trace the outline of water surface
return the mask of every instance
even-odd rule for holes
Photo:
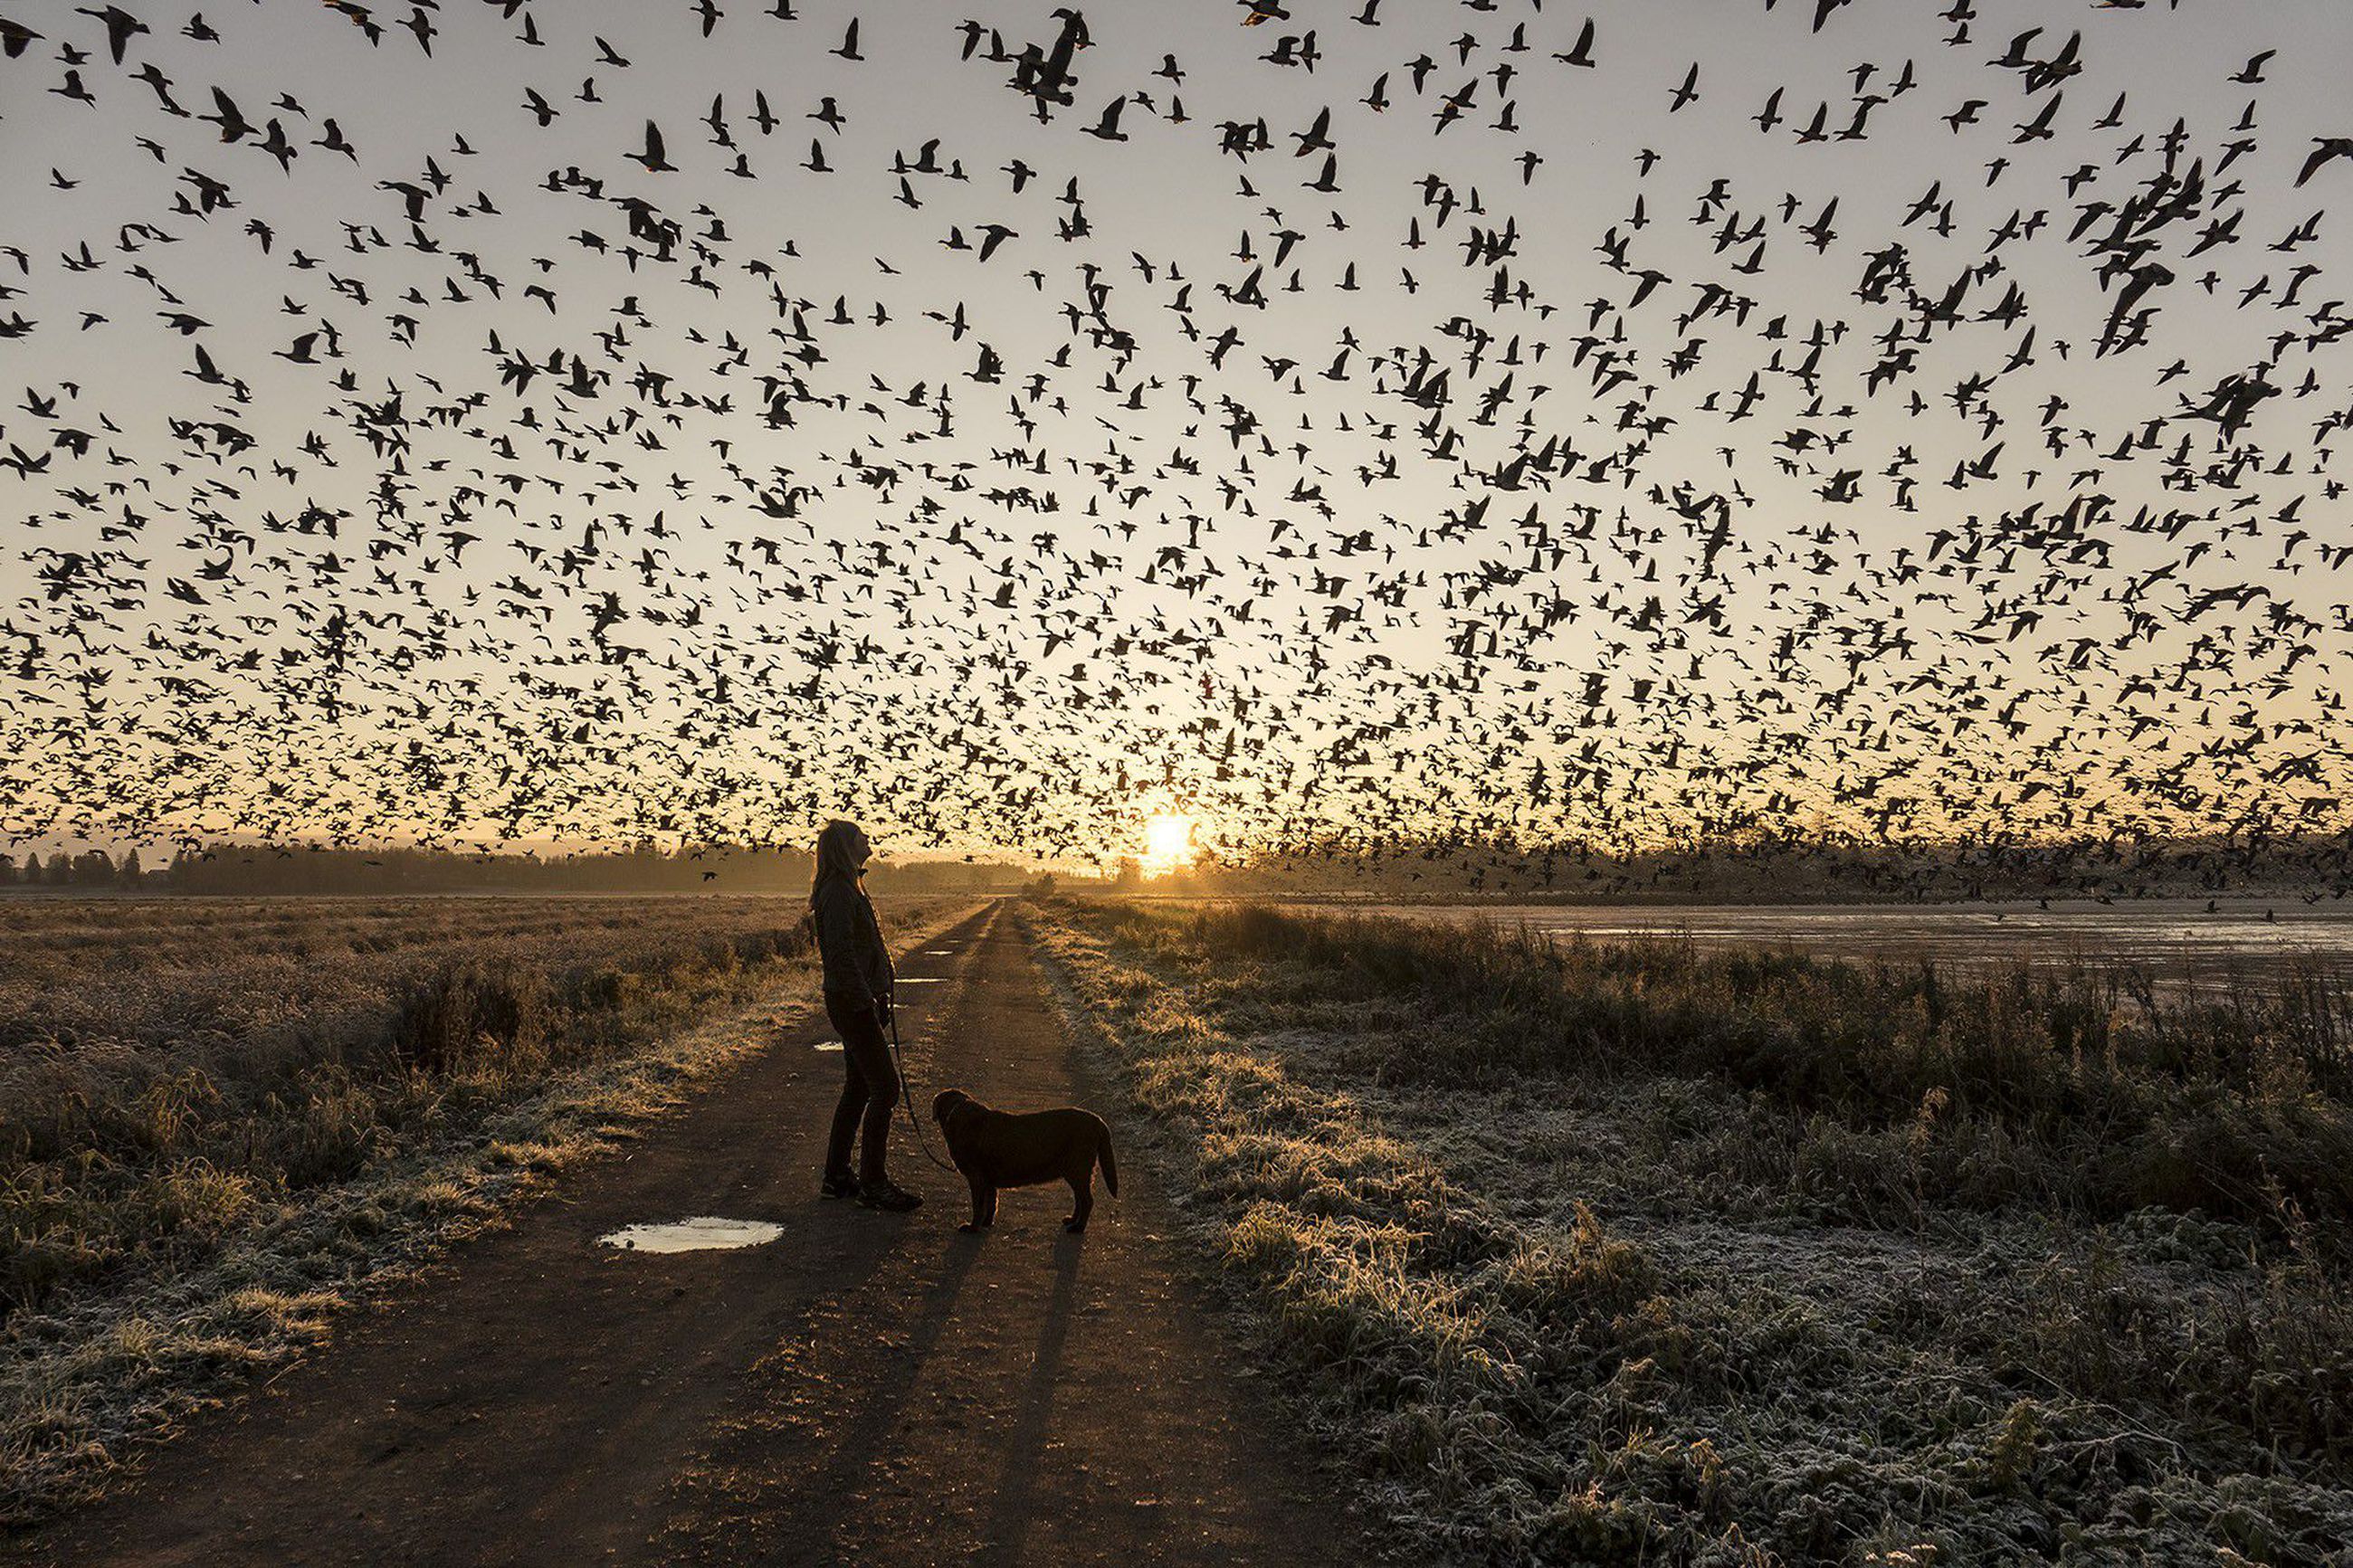
[[[1437,921],[1485,921],[1564,938],[1579,936],[1601,942],[1666,938],[1710,948],[1754,946],[1805,951],[1821,956],[1905,963],[1930,960],[1968,967],[2019,963],[2135,969],[2165,986],[2212,990],[2237,983],[2274,984],[2312,973],[2353,984],[2353,900],[2309,904],[2295,898],[2217,903],[2177,899],[2102,906],[2094,900],[1926,905],[1529,905],[1381,904],[1358,906],[1367,912]]]
[[[783,1227],[774,1223],[696,1215],[678,1222],[637,1224],[620,1228],[598,1237],[599,1244],[620,1249],[665,1254],[698,1250],[741,1248],[771,1243],[783,1234]]]

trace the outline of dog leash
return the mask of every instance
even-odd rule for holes
[[[955,1166],[932,1151],[913,1105],[911,1083],[903,1063],[895,1007],[895,992],[885,1005],[890,1044],[893,1063],[901,1081],[902,1104],[921,1151],[935,1167],[951,1173],[958,1173]]]

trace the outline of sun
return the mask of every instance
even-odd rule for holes
[[[1156,875],[1174,870],[1187,858],[1192,848],[1194,824],[1189,818],[1178,815],[1160,814],[1148,818],[1145,825],[1146,851],[1143,864],[1145,870]]]

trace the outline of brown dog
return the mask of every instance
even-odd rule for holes
[[[990,1108],[953,1087],[935,1095],[931,1112],[942,1130],[954,1164],[968,1178],[973,1205],[973,1218],[958,1229],[974,1234],[994,1224],[998,1189],[1067,1180],[1074,1194],[1075,1210],[1063,1223],[1066,1232],[1083,1234],[1092,1206],[1092,1174],[1099,1159],[1106,1189],[1115,1198],[1118,1194],[1116,1166],[1107,1125],[1092,1112],[1071,1106],[1029,1113],[1008,1113]]]

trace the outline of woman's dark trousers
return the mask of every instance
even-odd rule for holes
[[[828,993],[826,998],[828,1016],[842,1039],[846,1075],[844,1088],[833,1117],[826,1166],[828,1174],[848,1174],[851,1142],[862,1121],[863,1130],[858,1176],[861,1184],[879,1184],[887,1182],[886,1146],[890,1121],[901,1089],[877,1010],[856,1000]]]

